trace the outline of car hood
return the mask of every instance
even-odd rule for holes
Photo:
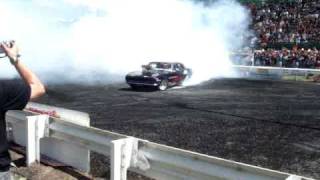
[[[142,71],[137,71],[129,73],[128,76],[144,76],[153,77],[157,77],[163,74],[169,73],[165,71],[161,71],[151,70],[149,71],[144,71],[140,72]]]
[[[131,72],[126,75],[128,76],[141,76],[144,74],[140,71],[133,71],[135,72]]]

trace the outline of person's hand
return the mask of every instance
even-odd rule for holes
[[[8,57],[9,58],[11,63],[14,64],[18,62],[20,56],[19,51],[19,49],[16,43],[14,42],[16,41],[12,41],[8,42],[4,42],[0,44],[1,48],[3,48],[3,49],[5,53]]]

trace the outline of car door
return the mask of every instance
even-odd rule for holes
[[[183,70],[182,70],[180,65],[178,63],[174,63],[173,65],[172,63],[172,73],[170,77],[170,82],[174,85],[180,84],[180,83],[183,79]]]

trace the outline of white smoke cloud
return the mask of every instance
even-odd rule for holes
[[[230,67],[229,54],[230,50],[242,46],[241,36],[247,32],[249,19],[247,10],[238,3],[232,0],[221,0],[209,6],[186,0],[59,0],[52,1],[46,0],[1,0],[0,5],[0,39],[16,39],[22,47],[22,60],[44,80],[48,82],[96,82],[101,81],[105,83],[124,80],[124,75],[130,71],[139,70],[141,65],[151,61],[176,61],[181,62],[192,69],[194,74],[192,83],[196,83],[220,76],[230,76],[232,72]],[[12,76],[16,73],[5,61],[0,60],[1,71],[0,76]]]

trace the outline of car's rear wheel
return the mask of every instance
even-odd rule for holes
[[[168,87],[168,81],[166,80],[162,80],[159,86],[158,87],[159,90],[163,91],[167,89]]]

